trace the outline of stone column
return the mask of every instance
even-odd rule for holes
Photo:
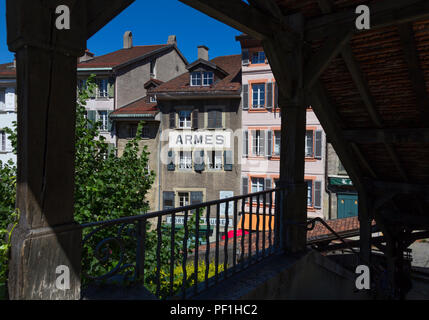
[[[12,234],[12,245],[9,278],[9,295],[11,299],[80,299],[81,233],[79,226],[74,221],[74,171],[75,147],[76,78],[77,58],[83,54],[86,48],[86,6],[84,2],[67,0],[53,1],[7,0],[7,11],[8,44],[10,50],[16,52],[17,62],[18,130],[18,143],[17,206],[20,216],[19,224]],[[55,25],[56,15],[55,10],[58,5],[69,5],[72,10],[70,30],[58,30]],[[60,275],[65,277],[65,281],[57,287],[57,279]],[[64,269],[57,274],[58,266],[65,266],[69,273],[69,277]]]

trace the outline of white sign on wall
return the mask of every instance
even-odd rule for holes
[[[169,148],[195,148],[208,149],[219,148],[223,149],[226,148],[230,148],[230,144],[231,136],[230,132],[222,131],[173,131],[169,133]]]
[[[220,191],[220,198],[218,199],[223,199],[232,197],[234,196],[234,192],[232,191]],[[233,215],[234,205],[233,201],[230,201],[228,204],[228,215],[231,216]],[[225,215],[226,211],[226,203],[221,203],[220,206],[220,214],[221,214]]]

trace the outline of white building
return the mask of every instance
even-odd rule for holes
[[[17,120],[17,109],[16,86],[16,65],[13,63],[0,64],[0,161],[5,162],[11,160],[16,164],[16,157],[12,151],[12,145],[4,129],[5,128],[9,128],[13,129],[13,122]]]

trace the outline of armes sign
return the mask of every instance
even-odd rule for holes
[[[231,142],[231,133],[227,131],[212,131],[209,130],[205,131],[173,131],[169,133],[169,148],[199,148],[203,149],[224,148],[230,148]]]

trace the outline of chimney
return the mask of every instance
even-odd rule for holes
[[[129,49],[133,47],[132,38],[132,32],[130,31],[126,31],[123,37],[123,44],[124,44],[123,48],[125,49]]]
[[[172,45],[177,45],[176,35],[169,35],[168,39],[167,44]]]
[[[198,59],[202,59],[208,61],[209,59],[209,53],[208,55],[209,48],[203,45],[199,45],[201,46],[198,46]]]

